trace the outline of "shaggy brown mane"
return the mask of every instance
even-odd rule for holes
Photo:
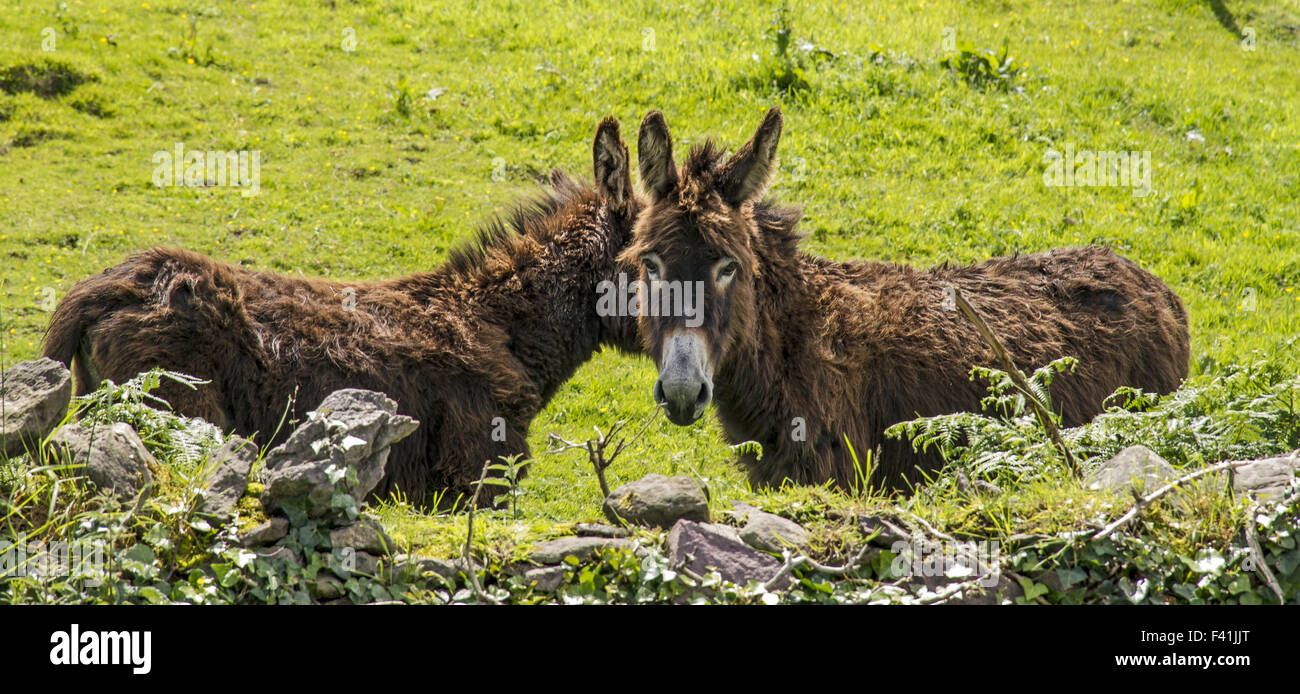
[[[512,256],[521,238],[531,238],[544,242],[559,227],[555,215],[566,206],[581,201],[594,201],[597,194],[595,189],[570,177],[563,171],[556,169],[551,172],[547,186],[534,192],[528,197],[514,204],[507,212],[493,215],[477,229],[472,238],[461,243],[449,252],[446,269],[455,274],[468,275],[481,268],[494,250],[501,250]]]

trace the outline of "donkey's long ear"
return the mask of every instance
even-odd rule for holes
[[[619,123],[614,117],[607,117],[600,123],[594,140],[593,149],[594,174],[597,192],[608,201],[612,209],[620,212],[625,211],[634,194],[630,172],[630,159],[627,147],[621,139]]]
[[[667,196],[677,186],[677,172],[673,154],[672,139],[662,114],[657,111],[652,111],[646,115],[641,125],[638,140],[638,160],[641,182],[654,202]]]
[[[774,107],[767,113],[752,139],[737,152],[724,167],[718,180],[723,198],[731,205],[736,206],[762,196],[769,184],[776,165],[776,151],[783,125],[783,117],[778,107]]]

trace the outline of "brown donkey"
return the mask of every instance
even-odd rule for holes
[[[195,391],[169,384],[161,394],[178,411],[269,444],[288,403],[293,417],[315,407],[329,392],[346,387],[373,389],[394,398],[400,412],[420,420],[417,432],[394,445],[378,495],[399,490],[413,503],[428,506],[430,492],[444,488],[451,498],[470,491],[486,460],[529,452],[525,437],[532,419],[601,343],[639,352],[634,321],[598,315],[592,298],[599,283],[628,270],[615,260],[628,241],[640,205],[631,183],[628,152],[613,118],[601,122],[594,141],[595,188],[581,184],[555,170],[545,193],[480,231],[476,244],[452,252],[448,264],[432,272],[379,282],[339,282],[250,271],[178,249],[151,249],[76,285],[58,307],[45,340],[45,355],[68,364],[75,358],[79,394],[93,389],[104,379],[122,381],[154,366],[179,371],[211,381]]]
[[[674,162],[671,137],[661,114],[650,112],[639,133],[639,170],[649,199],[622,259],[641,264],[643,281],[666,280],[663,288],[688,293],[697,286],[704,296],[684,305],[703,305],[690,323],[679,316],[640,316],[644,347],[660,368],[654,396],[674,423],[685,426],[697,420],[712,399],[726,436],[733,442],[752,440],[762,444],[762,457],[744,453],[740,460],[756,487],[792,482],[852,484],[856,474],[845,439],[860,453],[880,449],[872,482],[896,490],[909,488],[943,463],[936,452],[917,453],[909,443],[883,437],[888,426],[911,418],[980,409],[984,386],[967,377],[974,365],[998,366],[992,352],[960,312],[944,309],[945,285],[956,286],[987,321],[1021,369],[1032,369],[1064,355],[1078,358],[1077,372],[1054,380],[1052,401],[1067,427],[1085,422],[1101,411],[1104,398],[1124,384],[1167,394],[1187,375],[1189,354],[1187,317],[1179,299],[1162,281],[1107,249],[1095,247],[1056,250],[1024,256],[996,258],[975,266],[921,270],[885,263],[836,263],[798,250],[800,211],[761,201],[773,172],[783,117],[772,108],[750,142],[728,159],[710,142],[694,148],[679,171]]]

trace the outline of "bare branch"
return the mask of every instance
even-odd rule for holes
[[[471,557],[471,552],[474,523],[474,514],[482,487],[488,471],[491,461],[484,462],[468,511],[468,523],[466,543],[463,552],[463,558],[466,570],[469,576],[472,589],[479,600],[493,604],[498,604],[497,600],[485,593],[478,578],[477,571]]]
[[[1203,468],[1172,481],[1146,496],[1138,499],[1134,507],[1125,514],[1092,536],[1091,540],[1100,540],[1108,536],[1137,517],[1143,509],[1169,492],[1192,480],[1211,473],[1231,469],[1251,463],[1256,461],[1230,461]]]
[[[1265,581],[1278,598],[1279,604],[1285,604],[1286,600],[1279,583],[1267,564],[1259,542],[1256,521],[1257,504],[1252,503],[1248,510],[1248,520],[1245,528],[1247,542],[1256,563]]]
[[[581,444],[567,440],[554,433],[549,433],[549,440],[561,444],[547,451],[548,454],[556,454],[575,449],[585,450],[595,472],[603,497],[607,498],[611,493],[604,473],[625,449],[643,436],[649,425],[656,417],[659,411],[657,407],[649,416],[645,418],[641,427],[635,435],[630,438],[622,438],[614,441],[615,437],[625,429],[630,420],[619,420],[612,425],[607,433],[602,433],[599,428],[593,425],[596,435],[596,439],[589,439]],[[606,455],[606,451],[612,443],[614,449]]]
[[[1009,375],[1016,387],[1031,405],[1037,417],[1050,438],[1063,455],[1071,471],[1077,480],[1082,478],[1081,470],[1063,440],[1051,414],[1034,393],[1023,373],[1017,368],[996,336],[955,286],[952,286],[956,305],[967,318],[972,321],[987,344],[993,349],[1005,372]]]

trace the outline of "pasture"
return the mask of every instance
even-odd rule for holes
[[[1255,362],[1292,376],[1300,359],[1288,341],[1300,331],[1300,6],[1293,1],[971,2],[745,3],[567,2],[562,9],[532,2],[295,1],[0,2],[0,358],[6,364],[36,357],[53,306],[77,281],[123,261],[128,253],[158,245],[178,246],[249,268],[341,280],[377,280],[433,269],[490,217],[533,191],[553,166],[590,181],[592,135],[603,116],[618,117],[635,161],[635,128],[649,109],[662,110],[677,139],[678,157],[708,135],[737,148],[769,107],[779,104],[786,118],[773,197],[803,207],[803,250],[838,260],[861,259],[927,266],[1088,244],[1107,246],[1160,278],[1180,295],[1191,318],[1191,384],[1207,384],[1234,364]],[[654,363],[606,349],[581,368],[534,421],[528,436],[535,459],[510,511],[487,513],[477,533],[505,555],[564,524],[600,518],[601,493],[581,452],[548,454],[550,433],[579,442],[625,418],[638,422],[653,411]],[[653,473],[691,476],[707,485],[714,506],[742,500],[810,519],[817,509],[868,503],[816,488],[753,492],[710,412],[688,429],[658,418],[609,471],[611,486]],[[260,151],[260,188],[156,186],[157,152],[173,152],[179,142],[187,150]],[[1149,188],[1127,185],[1048,185],[1051,154],[1065,150],[1149,154]],[[387,503],[378,509],[393,537],[432,552],[451,553],[464,539],[464,521]],[[1059,527],[1097,507],[1042,479],[1032,484],[1037,527]],[[935,499],[915,507],[930,518],[965,519],[956,501]],[[1225,537],[1232,520],[1225,513],[1186,546]],[[817,545],[833,553],[849,541],[830,530]]]

